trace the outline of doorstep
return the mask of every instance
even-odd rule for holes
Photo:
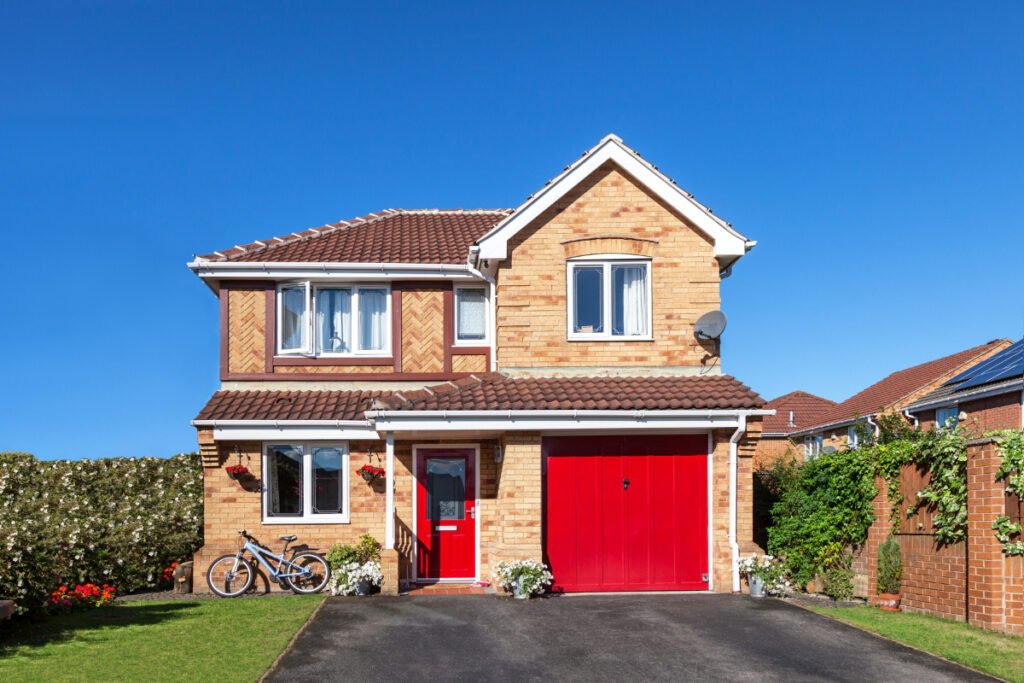
[[[403,585],[400,594],[413,596],[424,595],[487,595],[496,593],[493,589],[474,582],[463,583],[445,582],[437,583],[415,583]]]

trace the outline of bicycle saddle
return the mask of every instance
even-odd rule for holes
[[[295,540],[296,540],[297,536],[295,535],[290,535],[286,536],[282,536],[278,539],[284,542],[291,542]]]

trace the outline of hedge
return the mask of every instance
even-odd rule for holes
[[[113,584],[121,594],[159,585],[163,569],[173,561],[187,560],[202,544],[203,485],[201,464],[197,454],[184,454],[165,459],[151,457],[66,461],[40,461],[25,453],[0,453],[0,599],[14,599],[20,613],[39,609],[58,585],[88,582]]]

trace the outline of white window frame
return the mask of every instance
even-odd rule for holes
[[[857,429],[863,425],[855,424],[848,427],[848,445],[850,449],[855,449],[864,445],[860,436],[861,433]],[[866,424],[865,430],[870,430],[871,428],[870,424]]]
[[[335,358],[356,357],[384,358],[392,356],[392,328],[393,324],[392,293],[390,283],[319,283],[315,281],[283,282],[276,287],[276,299],[277,320],[276,333],[276,355],[289,357],[300,356],[319,358]],[[316,292],[321,289],[342,289],[351,290],[352,329],[351,334],[352,351],[344,352],[322,351],[317,348],[316,331]],[[359,292],[366,289],[384,289],[386,293],[386,304],[385,343],[383,349],[364,350],[359,348],[360,330]],[[305,345],[300,349],[282,349],[283,289],[305,286],[306,302],[303,320],[303,328],[305,332]]]
[[[648,258],[639,258],[629,255],[600,254],[574,258],[566,262],[566,324],[568,341],[653,341],[653,312],[652,261]],[[615,335],[611,332],[613,327],[612,290],[612,265],[644,266],[646,270],[646,283],[648,308],[647,335]],[[602,318],[604,322],[604,331],[599,333],[574,332],[575,294],[573,273],[577,267],[592,267],[596,265],[603,265],[602,282]]]
[[[489,345],[490,341],[491,315],[492,317],[489,287],[481,285],[456,285],[453,292],[454,346],[471,347]],[[484,322],[484,336],[479,339],[470,339],[460,340],[459,335],[459,316],[458,295],[460,290],[477,290],[482,292],[484,296],[485,319]]]
[[[949,406],[945,406],[937,407],[935,413],[935,421],[936,429],[946,429],[947,427],[946,420],[940,420],[940,413],[947,412],[947,421],[951,416],[955,421],[953,427],[954,429],[959,422],[959,413],[957,405],[951,405]]]
[[[337,524],[350,522],[350,505],[351,497],[349,468],[351,463],[348,441],[332,442],[305,442],[282,439],[263,443],[262,454],[262,523],[271,525],[278,524]],[[269,512],[270,505],[269,494],[269,462],[268,449],[273,446],[288,446],[302,449],[303,458],[303,514],[299,516],[271,516]],[[342,477],[343,509],[341,513],[333,514],[317,514],[313,512],[313,481],[312,452],[313,448],[336,448],[342,450]]]
[[[812,460],[817,458],[821,453],[823,445],[823,435],[809,435],[804,437],[804,454],[805,460]]]

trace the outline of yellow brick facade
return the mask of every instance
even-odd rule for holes
[[[693,324],[702,313],[720,308],[720,276],[711,241],[613,165],[604,165],[509,242],[510,257],[498,268],[497,331],[498,365],[502,368],[593,366],[699,367],[708,351],[718,351],[714,343],[699,344],[693,337]],[[567,340],[566,260],[573,256],[607,253],[610,249],[620,253],[649,256],[652,260],[653,341],[571,342]]]

